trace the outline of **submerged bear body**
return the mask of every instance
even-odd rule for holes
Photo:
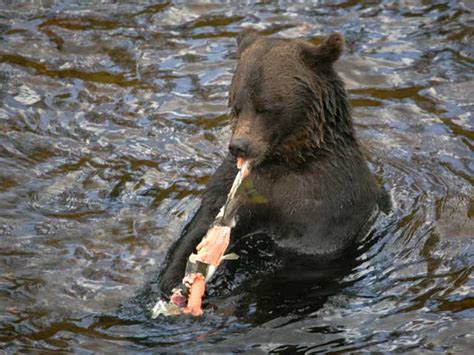
[[[335,33],[319,46],[313,46],[302,41],[261,37],[253,30],[244,30],[238,38],[238,50],[239,60],[229,94],[233,131],[229,147],[230,153],[211,178],[203,195],[202,204],[193,219],[185,228],[181,237],[171,248],[160,276],[160,288],[165,295],[182,280],[187,259],[206,232],[225,200],[237,171],[236,164],[237,157],[248,159],[252,167],[251,177],[253,194],[258,198],[249,198],[237,211],[237,226],[232,230],[231,245],[237,245],[242,238],[258,233],[272,239],[279,248],[290,255],[305,255],[322,260],[335,258],[352,244],[369,220],[378,203],[386,198],[375,182],[360,151],[354,132],[349,106],[342,81],[333,69],[333,64],[341,54],[343,39]]]

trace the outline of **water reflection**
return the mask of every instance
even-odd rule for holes
[[[47,350],[120,351],[128,350],[213,351],[250,350],[301,352],[338,351],[436,351],[469,352],[472,326],[473,205],[472,192],[473,87],[472,4],[458,1],[361,2],[345,1],[292,4],[280,2],[226,4],[175,2],[86,3],[67,1],[24,1],[0,5],[0,340],[7,351]],[[377,179],[390,193],[395,206],[387,218],[379,220],[344,272],[328,280],[312,274],[307,284],[286,284],[288,293],[269,298],[265,289],[277,289],[274,283],[261,284],[261,292],[235,295],[213,301],[215,310],[202,319],[148,320],[141,303],[132,300],[144,287],[155,293],[153,279],[167,249],[198,205],[200,192],[225,152],[227,137],[227,91],[234,66],[234,37],[244,25],[253,25],[264,33],[287,37],[300,37],[317,44],[325,34],[339,30],[346,38],[348,50],[337,66],[350,92],[358,133]]]

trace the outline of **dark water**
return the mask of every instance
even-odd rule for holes
[[[0,348],[10,352],[31,350],[96,351],[261,351],[314,352],[366,350],[375,351],[445,351],[467,353],[474,347],[473,217],[474,35],[474,6],[469,1],[319,1],[312,5],[265,1],[250,4],[172,3],[85,1],[19,1],[0,1]],[[324,35],[337,30],[346,36],[347,52],[337,65],[350,91],[358,133],[376,177],[391,194],[394,207],[389,217],[379,219],[358,252],[354,264],[342,276],[308,288],[303,294],[283,287],[293,310],[282,315],[268,307],[266,317],[255,317],[255,304],[250,301],[247,314],[208,311],[204,318],[149,321],[113,316],[117,307],[139,291],[156,272],[168,248],[199,203],[199,194],[225,152],[229,133],[226,103],[229,83],[234,65],[234,36],[243,25],[253,25],[265,33],[304,38],[317,44]]]

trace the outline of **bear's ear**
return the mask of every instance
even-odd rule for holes
[[[244,28],[237,36],[237,40],[238,52],[237,54],[240,58],[240,56],[248,46],[252,44],[260,35],[257,31],[251,28]]]
[[[312,46],[303,49],[303,54],[306,60],[312,65],[322,64],[326,63],[331,64],[335,62],[339,58],[342,53],[344,44],[344,40],[342,36],[338,33],[334,33],[327,37],[322,44],[316,47]]]

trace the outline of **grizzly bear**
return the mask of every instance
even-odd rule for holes
[[[231,85],[228,104],[231,110],[232,132],[228,155],[210,180],[202,196],[202,204],[192,220],[185,228],[180,239],[172,246],[160,275],[160,288],[163,295],[169,295],[172,288],[179,284],[184,274],[187,259],[201,240],[225,201],[237,171],[235,158],[242,157],[250,161],[253,189],[264,198],[255,203],[250,200],[240,206],[237,213],[237,223],[231,234],[231,248],[241,239],[256,233],[269,237],[284,254],[302,255],[321,260],[332,260],[349,248],[362,232],[379,202],[386,199],[383,190],[378,187],[362,155],[355,135],[349,104],[343,82],[332,66],[343,50],[343,37],[333,33],[318,47],[301,40],[264,37],[253,30],[245,29],[237,37],[238,62]]]

